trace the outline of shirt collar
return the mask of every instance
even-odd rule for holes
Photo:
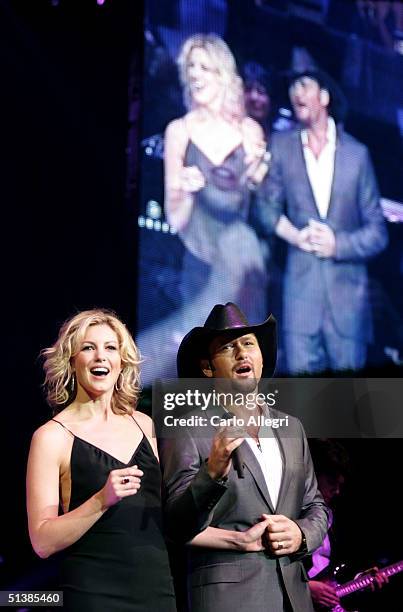
[[[326,134],[327,144],[335,145],[336,141],[336,125],[333,118],[329,115],[327,123],[327,129]],[[308,133],[306,128],[301,131],[301,141],[303,146],[308,146]]]

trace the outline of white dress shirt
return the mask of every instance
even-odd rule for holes
[[[308,177],[311,185],[315,201],[319,214],[322,219],[326,219],[329,207],[334,171],[334,165],[336,145],[336,126],[333,119],[329,116],[326,136],[327,142],[317,158],[309,147],[307,130],[301,130],[301,139]]]
[[[260,450],[254,438],[246,437],[246,441],[253,452],[261,468],[269,493],[274,509],[276,509],[281,482],[283,469],[283,462],[277,438],[270,427],[262,426],[259,431],[259,436]],[[267,408],[264,412],[265,416],[269,416]]]

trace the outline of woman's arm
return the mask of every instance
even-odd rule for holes
[[[104,487],[76,509],[58,517],[59,499],[59,486],[60,470],[66,450],[66,436],[63,431],[59,433],[51,424],[46,424],[37,430],[32,439],[28,462],[27,475],[27,505],[29,532],[32,545],[36,553],[42,558],[46,558],[52,554],[66,548],[78,540],[104,514],[107,509],[124,497],[135,494],[140,486],[140,477],[143,473],[136,468],[127,468],[111,471]],[[123,477],[130,480],[126,484],[122,483]]]
[[[208,527],[189,542],[189,545],[210,548],[226,550],[235,550],[243,552],[257,552],[265,550],[265,546],[263,539],[269,521],[266,519],[257,523],[247,530],[243,531],[237,531],[221,529],[220,528]]]
[[[281,215],[275,229],[276,235],[289,243],[289,244],[307,252],[311,252],[314,250],[311,241],[311,230],[309,226],[306,226],[300,230],[293,225],[285,215]]]
[[[168,126],[165,133],[164,154],[165,205],[165,213],[169,224],[177,230],[181,230],[187,225],[192,211],[193,203],[193,193],[199,190],[203,187],[205,182],[202,174],[196,166],[184,167],[184,159],[188,142],[188,133],[185,124],[184,118],[172,121]]]

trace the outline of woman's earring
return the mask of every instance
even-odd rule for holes
[[[123,384],[123,376],[122,371],[121,371],[115,383],[114,387],[116,391],[118,391],[122,390]]]
[[[72,374],[70,378],[68,386],[69,386],[69,395],[73,395],[76,387],[76,379],[75,372],[72,372]]]

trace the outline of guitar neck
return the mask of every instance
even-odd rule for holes
[[[364,575],[342,585],[336,588],[336,593],[338,597],[342,597],[363,589],[371,585],[375,580],[374,576],[370,575]],[[377,572],[384,577],[389,577],[403,571],[403,560],[396,563],[381,569]]]

